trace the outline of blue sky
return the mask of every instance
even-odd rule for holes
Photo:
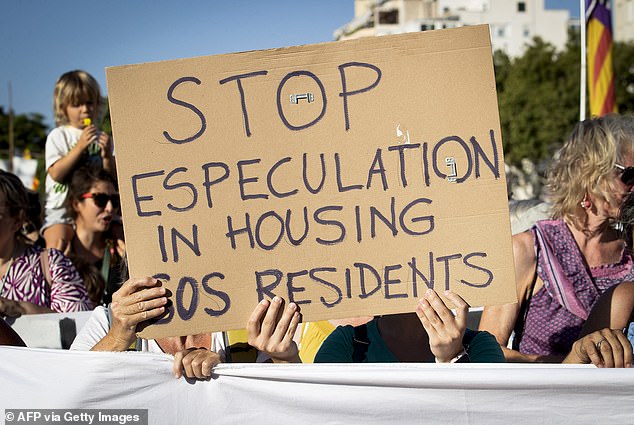
[[[352,19],[354,12],[354,0],[206,0],[113,0],[109,1],[47,0],[3,0],[0,18],[0,104],[7,111],[9,102],[8,85],[12,86],[13,108],[16,114],[36,112],[45,115],[47,124],[52,127],[52,91],[56,80],[62,73],[74,69],[84,69],[96,77],[106,95],[105,67],[128,64],[332,41],[332,32]],[[545,0],[548,8],[570,8],[573,16],[578,16],[579,0]]]

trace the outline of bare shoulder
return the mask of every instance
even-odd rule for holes
[[[531,231],[525,231],[517,234],[512,237],[512,241],[514,254],[517,260],[518,256],[535,258],[534,241],[534,237]]]

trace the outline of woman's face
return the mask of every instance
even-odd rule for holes
[[[634,166],[634,154],[628,154],[623,157],[622,163],[618,163],[619,167],[614,169],[614,176],[610,181],[610,188],[614,206],[606,201],[606,214],[611,218],[617,218],[619,214],[620,208],[623,202],[633,190],[634,186],[634,182],[624,182],[622,178],[623,174],[623,168],[628,169],[626,168]]]
[[[15,235],[22,225],[22,221],[17,217],[10,216],[11,215],[4,196],[0,194],[0,251],[8,248],[13,249],[13,244],[15,241]]]
[[[107,231],[118,207],[118,195],[113,184],[109,182],[100,181],[92,185],[89,192],[83,194],[82,199],[74,202],[74,208],[77,213],[76,225],[86,230],[96,232],[103,232]],[[112,196],[117,197],[113,205]]]

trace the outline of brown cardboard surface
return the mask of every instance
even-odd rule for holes
[[[428,285],[457,292],[473,306],[516,301],[516,297],[501,136],[488,26],[473,27],[107,68],[107,79],[131,276],[159,275],[172,293],[170,316],[140,332],[144,338],[242,328],[259,298],[277,295],[300,305],[304,321],[412,311]],[[455,162],[457,181],[452,181],[450,160]],[[290,95],[300,95],[294,104]]]

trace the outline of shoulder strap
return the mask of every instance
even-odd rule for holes
[[[353,348],[353,354],[352,359],[354,363],[360,363],[367,359],[366,358],[367,353],[370,342],[367,335],[367,323],[359,326],[354,327]]]
[[[43,249],[40,253],[40,261],[42,269],[42,271],[46,281],[50,289],[52,286],[52,280],[49,268],[49,259],[48,261],[49,250],[47,249]]]

